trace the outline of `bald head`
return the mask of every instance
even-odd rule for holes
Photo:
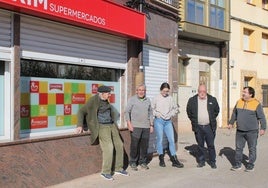
[[[200,84],[198,88],[198,95],[200,99],[206,99],[207,93],[207,89],[205,84]]]

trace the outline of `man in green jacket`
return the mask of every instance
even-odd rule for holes
[[[78,120],[77,127],[77,133],[83,133],[83,125],[84,117],[86,117],[86,121],[89,129],[91,133],[91,145],[99,141],[100,146],[102,151],[102,157],[103,159],[101,176],[107,180],[113,180],[113,174],[111,171],[113,159],[113,154],[114,148],[116,152],[115,159],[115,174],[120,174],[125,176],[129,175],[127,171],[123,169],[123,155],[124,157],[123,143],[120,137],[118,127],[116,123],[116,112],[113,106],[109,102],[108,100],[111,95],[111,88],[106,86],[100,86],[98,89],[98,94],[90,98],[85,105],[80,108],[77,115]]]

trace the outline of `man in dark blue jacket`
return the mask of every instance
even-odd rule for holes
[[[208,94],[207,93],[207,89],[204,84],[200,84],[198,88],[198,94],[197,94],[189,99],[187,105],[187,115],[191,121],[192,127],[193,132],[194,130],[196,140],[198,145],[198,149],[197,156],[198,163],[197,167],[200,168],[205,166],[205,158],[204,152],[205,150],[204,145],[205,141],[208,148],[209,160],[211,168],[215,169],[217,168],[216,163],[216,153],[214,143],[215,137],[216,135],[217,121],[216,119],[219,113],[219,106],[216,98]]]

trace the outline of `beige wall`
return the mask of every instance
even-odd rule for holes
[[[250,86],[254,87],[256,91],[256,98],[262,101],[262,95],[261,84],[267,84],[268,74],[268,56],[261,53],[261,47],[262,33],[268,33],[268,19],[263,19],[268,17],[268,11],[263,9],[262,8],[262,0],[255,0],[255,6],[250,4],[246,3],[246,0],[231,0],[231,15],[234,19],[231,19],[231,29],[230,52],[230,62],[234,62],[234,67],[230,68],[230,109],[234,106],[236,101],[241,97],[241,91],[244,85],[244,77],[246,76],[253,77],[252,81],[250,84]],[[243,50],[243,29],[245,28],[253,30],[253,42],[251,45],[252,52],[247,52]]]

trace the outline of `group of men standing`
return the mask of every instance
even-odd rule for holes
[[[145,170],[149,169],[147,162],[147,155],[150,133],[155,132],[156,138],[156,147],[159,158],[159,166],[164,167],[166,166],[164,159],[163,136],[165,134],[168,141],[168,151],[173,167],[181,168],[185,167],[178,159],[176,155],[174,133],[172,119],[178,112],[178,106],[169,94],[170,86],[166,82],[161,84],[160,89],[160,93],[151,101],[146,96],[146,89],[145,85],[139,85],[136,89],[136,94],[129,99],[124,114],[131,137],[129,164],[132,170],[138,170],[138,166]],[[113,180],[113,175],[118,174],[128,176],[129,174],[123,167],[123,158],[124,154],[123,143],[116,122],[117,116],[113,107],[109,102],[109,98],[111,90],[109,86],[100,86],[98,89],[98,94],[90,98],[84,106],[79,110],[78,114],[77,133],[83,133],[83,122],[85,116],[87,125],[91,133],[91,144],[99,141],[102,152],[103,159],[101,176],[108,180]],[[249,149],[249,160],[246,166],[246,171],[253,171],[256,158],[256,148],[258,135],[264,135],[266,128],[266,119],[261,105],[259,101],[255,99],[255,90],[251,87],[245,87],[242,94],[242,98],[238,100],[234,108],[228,127],[231,128],[236,121],[237,126],[236,137],[235,164],[230,170],[240,170],[241,166],[243,151],[246,141]],[[216,98],[208,94],[206,86],[200,83],[197,94],[188,100],[186,111],[191,122],[198,148],[197,154],[198,168],[202,168],[206,164],[205,151],[205,143],[207,147],[209,159],[208,163],[212,169],[216,169],[216,152],[214,142],[216,134],[217,122],[217,117],[220,110]],[[115,163],[114,170],[112,173],[112,166],[115,149]]]

